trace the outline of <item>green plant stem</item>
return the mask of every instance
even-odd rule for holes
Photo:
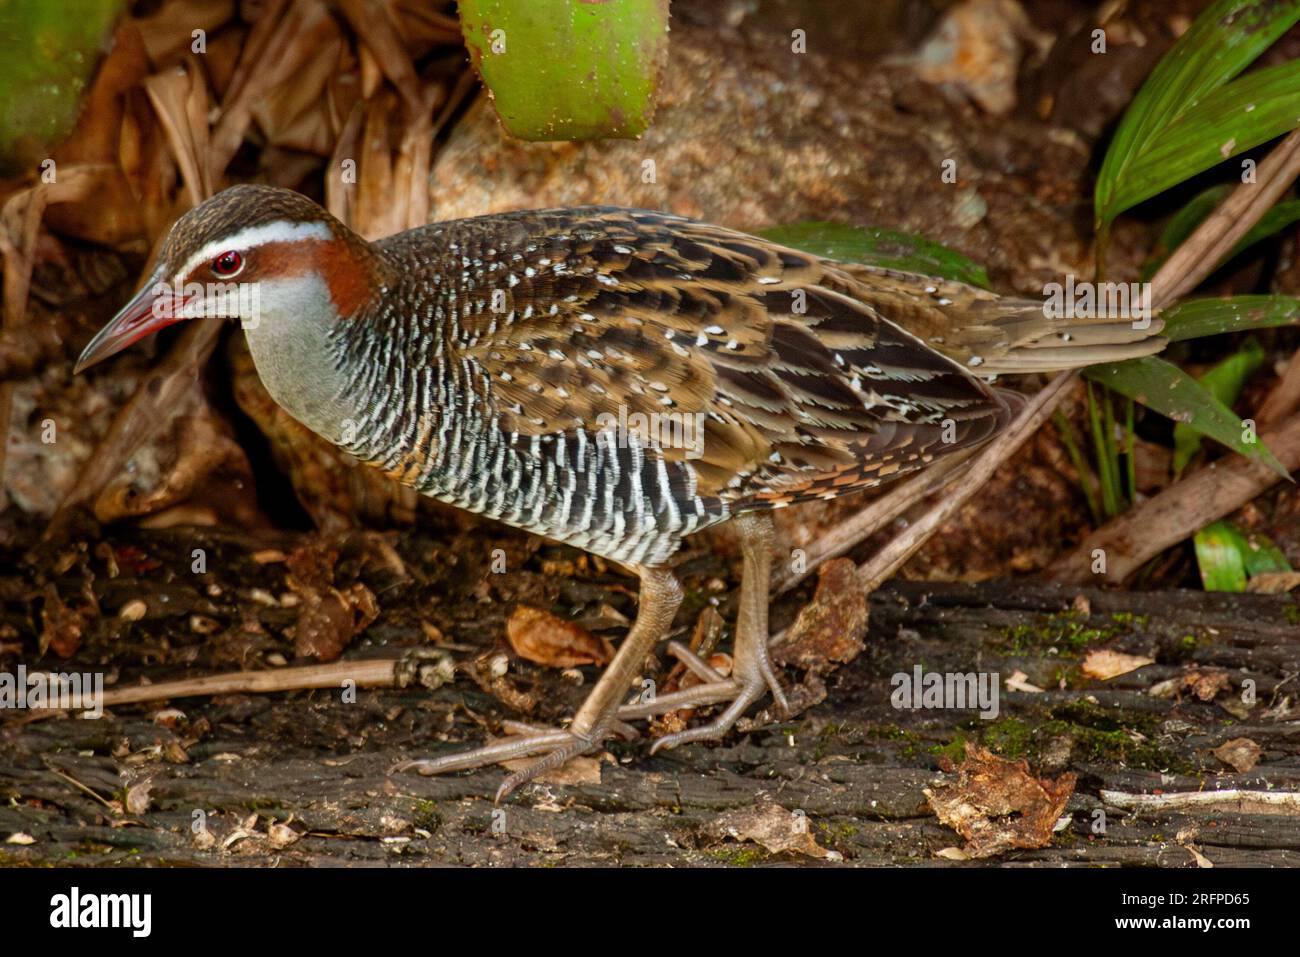
[[[1125,436],[1126,442],[1125,446],[1128,490],[1128,502],[1134,502],[1137,498],[1137,487],[1135,445],[1135,401],[1129,397],[1126,402],[1126,420],[1125,424],[1126,432]]]
[[[1085,458],[1076,432],[1068,419],[1061,410],[1057,409],[1053,414],[1053,422],[1057,429],[1068,456],[1079,477],[1080,485],[1085,497],[1091,518],[1094,525],[1100,524],[1103,519],[1103,515],[1096,491],[1096,477]]]

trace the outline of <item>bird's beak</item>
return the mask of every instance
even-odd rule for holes
[[[164,284],[160,289],[163,271],[161,266],[145,284],[142,290],[124,306],[110,322],[96,334],[83,351],[74,369],[75,374],[123,350],[144,337],[184,318],[181,300],[170,293],[170,288]]]

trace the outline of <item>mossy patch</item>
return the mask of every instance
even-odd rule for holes
[[[1300,625],[1300,603],[1292,597],[1289,602],[1283,606],[1283,616],[1288,623],[1294,625]]]
[[[740,846],[714,849],[709,852],[710,856],[732,867],[750,867],[762,863],[768,856],[766,852],[755,846]]]
[[[947,745],[932,747],[930,752],[958,764],[964,759],[965,742],[973,737],[1001,756],[1010,759],[1025,758],[1032,763],[1039,761],[1049,746],[1064,739],[1070,744],[1070,761],[1085,763],[1119,763],[1131,768],[1147,770],[1169,770],[1181,773],[1193,773],[1196,769],[1174,753],[1156,743],[1157,729],[1149,716],[1106,709],[1083,698],[1049,710],[1041,719],[1008,717],[973,727],[970,732],[958,731]]]
[[[437,811],[437,806],[434,801],[426,799],[418,799],[415,803],[413,817],[413,826],[433,833],[442,825],[442,820]]]
[[[847,822],[837,822],[833,823],[819,822],[816,825],[818,831],[835,843],[840,843],[849,841],[856,837],[860,830],[857,826]]]
[[[1032,621],[1001,628],[1002,641],[1009,651],[1019,654],[1054,647],[1060,654],[1078,654],[1090,646],[1104,643],[1146,627],[1148,623],[1148,616],[1129,613],[1114,613],[1107,618],[1085,615],[1073,610],[1036,618]]]

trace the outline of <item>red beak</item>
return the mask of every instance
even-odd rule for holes
[[[74,370],[75,374],[123,350],[148,335],[185,318],[181,312],[183,301],[171,293],[170,287],[159,288],[162,271],[160,267],[145,285],[88,344],[78,360]]]

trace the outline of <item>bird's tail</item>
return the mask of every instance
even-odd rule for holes
[[[865,266],[841,266],[854,280],[850,294],[874,307],[878,312],[950,358],[979,373],[1006,374],[1061,371],[1160,353],[1168,342],[1160,334],[1163,326],[1134,287],[1114,287],[1085,302],[1065,301],[1064,293],[1038,300],[1002,296],[965,284]]]

